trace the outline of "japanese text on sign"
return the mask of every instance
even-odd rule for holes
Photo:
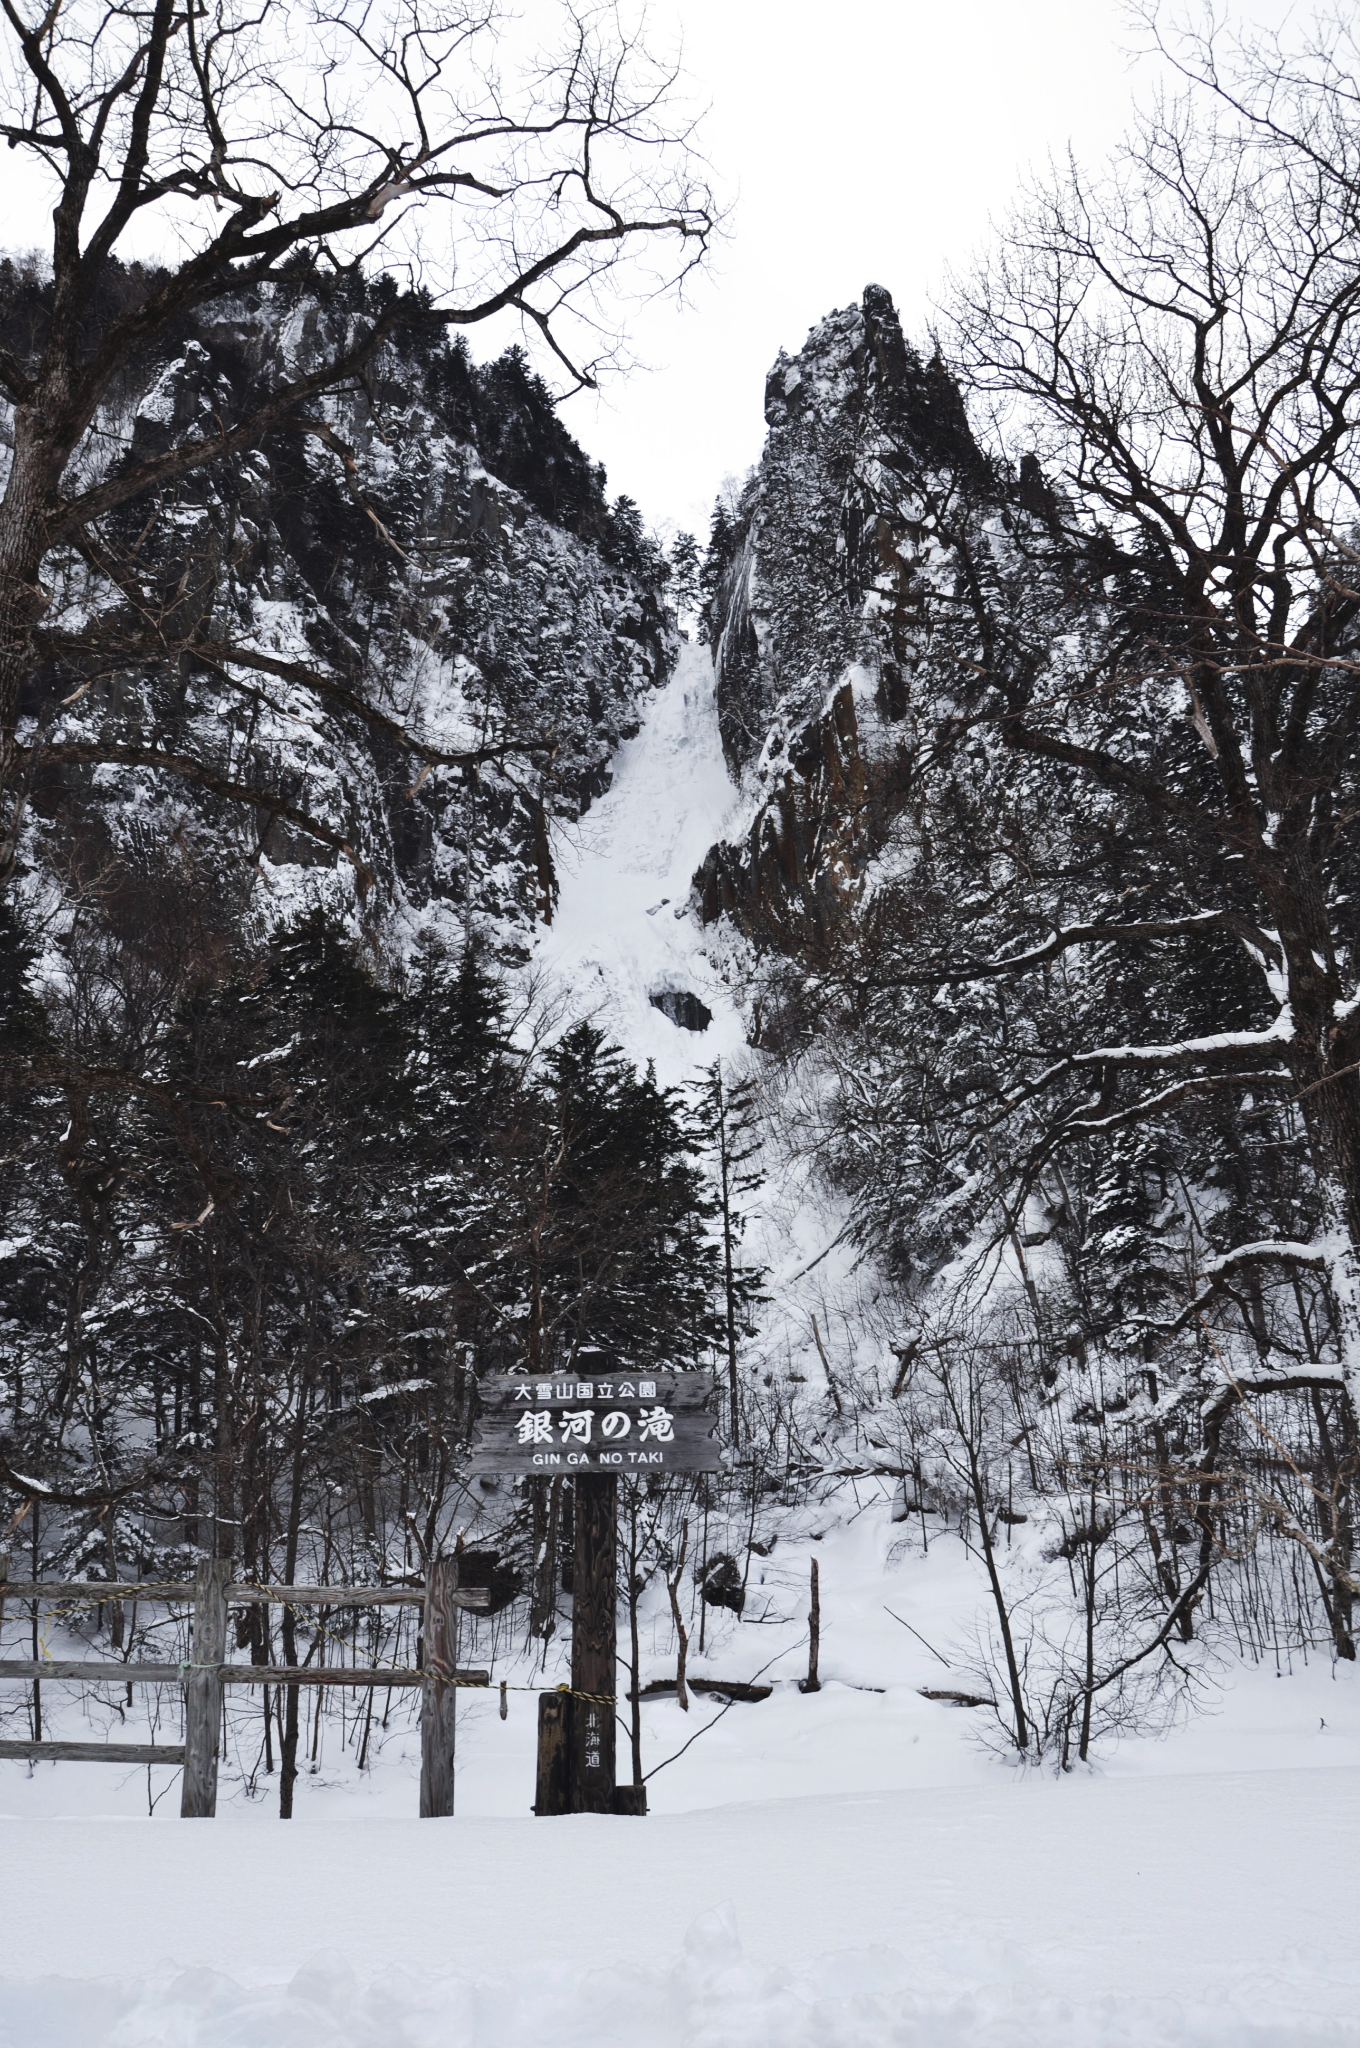
[[[516,1376],[484,1381],[479,1385],[479,1415],[471,1465],[472,1473],[549,1473],[584,1469],[603,1472],[716,1470],[722,1461],[716,1435],[714,1385],[707,1373],[618,1375],[597,1378]]]

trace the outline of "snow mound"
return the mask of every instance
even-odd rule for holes
[[[799,1970],[754,1963],[743,1954],[735,1910],[727,1905],[694,1921],[678,1959],[657,1968],[532,1967],[512,1978],[432,1977],[397,1968],[363,1984],[340,1955],[319,1955],[284,1985],[249,1986],[204,1967],[137,1984],[87,1984],[46,1978],[7,1998],[0,2038],[8,2048],[245,2048],[603,2048],[1220,2048],[1327,2048],[1360,2039],[1355,2021],[1299,2009],[1299,1983],[1253,1984],[1245,1996],[1202,2002],[1110,1996],[1075,2002],[1005,1980],[1024,1975],[1024,1958],[1016,1953],[968,1951],[956,1959],[961,1993],[943,1998],[919,1992],[906,1959],[887,1948],[832,1953]],[[1313,1989],[1345,1992],[1343,1981],[1320,1953],[1297,1958]]]

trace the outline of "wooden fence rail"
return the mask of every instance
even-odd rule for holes
[[[125,1764],[160,1763],[182,1767],[185,1756],[184,1745],[96,1743],[67,1742],[52,1740],[1,1740],[0,1759],[68,1761],[99,1761]]]
[[[162,1604],[194,1601],[197,1591],[197,1581],[148,1583],[96,1581],[15,1581],[0,1575],[0,1599],[47,1599],[66,1604],[94,1604],[139,1599]],[[253,1605],[323,1605],[353,1607],[423,1605],[426,1591],[423,1584],[386,1587],[302,1587],[279,1585],[228,1584],[226,1591],[227,1607]],[[486,1610],[490,1595],[485,1587],[452,1588],[452,1605],[458,1609],[477,1612]]]
[[[357,1687],[411,1687],[426,1684],[430,1674],[422,1667],[285,1666],[224,1664],[212,1667],[220,1684],[289,1684]],[[84,1680],[92,1684],[185,1684],[199,1667],[195,1664],[106,1663],[54,1660],[0,1660],[0,1681],[57,1680],[67,1682]],[[489,1685],[488,1671],[459,1669],[450,1671],[444,1682],[456,1687]]]
[[[451,1661],[456,1612],[486,1610],[488,1590],[458,1586],[458,1558],[434,1560],[424,1586],[332,1587],[233,1585],[228,1561],[205,1560],[193,1582],[14,1581],[8,1578],[8,1558],[0,1554],[0,1620],[6,1599],[49,1600],[57,1610],[134,1599],[162,1605],[193,1600],[192,1654],[181,1663],[103,1663],[90,1660],[0,1660],[0,1682],[43,1680],[97,1684],[183,1684],[185,1692],[185,1742],[179,1745],[0,1740],[0,1758],[176,1764],[183,1767],[181,1817],[211,1817],[215,1814],[224,1686],[246,1684],[370,1687],[422,1686],[420,1816],[441,1817],[453,1814],[455,1700],[458,1687],[490,1685],[489,1671],[454,1668]],[[341,1606],[422,1605],[424,1654],[422,1667],[288,1666],[226,1663],[227,1609],[252,1604]]]

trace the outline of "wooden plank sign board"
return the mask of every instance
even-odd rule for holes
[[[554,1476],[582,1472],[619,1476],[638,1472],[685,1473],[721,1470],[721,1450],[716,1431],[716,1383],[708,1373],[514,1375],[480,1381],[478,1390],[480,1407],[469,1467],[471,1474]]]

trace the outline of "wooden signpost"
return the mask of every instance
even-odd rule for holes
[[[496,1378],[479,1384],[480,1412],[470,1466],[472,1474],[573,1478],[576,1486],[571,1689],[540,1696],[536,1813],[646,1813],[645,1787],[615,1785],[616,1729],[617,1477],[720,1470],[721,1454],[715,1423],[716,1388],[710,1375],[695,1372],[531,1375]]]
[[[710,1374],[668,1373],[497,1377],[478,1383],[479,1413],[470,1464],[471,1473],[557,1477],[582,1473],[607,1475],[712,1471],[720,1468],[721,1458],[714,1413],[715,1383]]]

